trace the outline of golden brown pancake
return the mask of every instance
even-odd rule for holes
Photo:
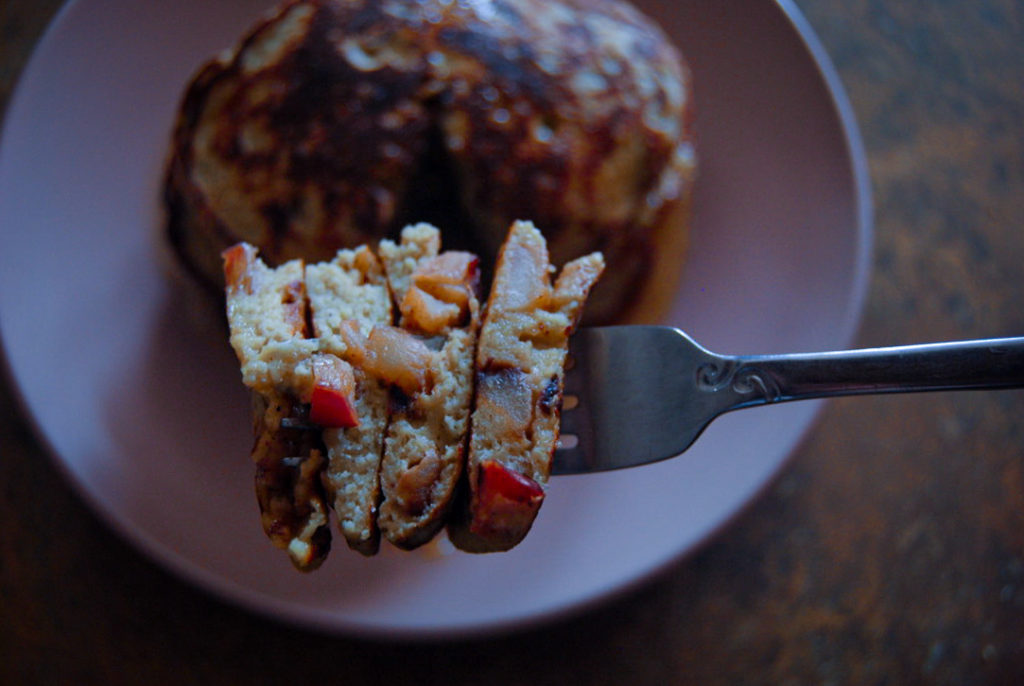
[[[219,252],[240,241],[251,243],[271,266],[298,257],[313,261],[329,259],[337,249],[397,236],[403,225],[423,221],[446,227],[446,246],[494,256],[513,220],[526,218],[545,228],[553,263],[559,265],[587,251],[602,251],[609,267],[591,297],[587,323],[656,317],[659,294],[670,293],[685,246],[688,200],[695,170],[690,76],[678,52],[651,21],[621,0],[303,0],[286,4],[252,28],[235,49],[205,64],[187,88],[176,125],[165,193],[171,240],[189,269],[218,290],[222,283]]]

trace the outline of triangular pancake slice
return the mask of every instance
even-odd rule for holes
[[[328,462],[324,476],[324,484],[338,520],[338,526],[349,547],[365,555],[372,555],[378,552],[380,537],[376,521],[380,497],[379,472],[388,417],[388,386],[354,363],[351,367],[355,388],[353,395],[357,426],[327,427],[321,431]],[[340,250],[332,261],[307,265],[305,272],[313,334],[319,338],[320,350],[350,362],[356,354],[349,343],[354,333],[366,337],[375,326],[388,326],[392,320],[391,299],[383,269],[377,258],[369,248],[363,246],[353,250]]]
[[[254,443],[252,458],[256,466],[255,486],[264,531],[276,547],[285,549],[294,565],[303,572],[318,568],[330,550],[329,514],[320,480],[324,458],[316,436],[302,429],[290,428],[288,422],[303,423],[312,387],[312,360],[317,343],[308,339],[303,263],[297,259],[272,270],[263,263],[254,247],[240,243],[224,252],[227,315],[231,332],[230,341],[241,365],[243,381],[254,393]]]
[[[422,341],[427,355],[425,384],[408,392],[397,386],[392,389],[391,417],[381,471],[382,502],[379,523],[386,538],[399,548],[412,549],[430,541],[444,526],[464,464],[472,393],[474,351],[480,322],[478,297],[479,261],[474,254],[457,251],[440,252],[440,231],[428,224],[417,224],[403,229],[400,243],[385,240],[378,247],[399,312],[401,329]]]
[[[546,243],[540,231],[531,222],[514,221],[499,255],[480,333],[475,363],[476,395],[466,475],[465,494],[449,528],[449,537],[458,548],[471,552],[506,551],[520,542],[530,529],[542,503],[558,438],[565,366],[569,337],[577,326],[587,296],[605,268],[601,253],[590,254],[566,264],[552,287],[551,278],[554,268],[550,265]]]

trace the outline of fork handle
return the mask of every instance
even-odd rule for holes
[[[744,356],[724,356],[724,369],[711,370],[705,382],[720,383],[726,378],[736,395],[733,409],[775,402],[852,395],[966,389],[1024,388],[1024,337],[1014,337],[817,353]]]

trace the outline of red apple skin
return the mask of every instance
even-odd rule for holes
[[[472,507],[470,533],[487,539],[508,541],[510,547],[521,540],[532,524],[543,501],[545,493],[542,487],[532,479],[509,469],[494,460],[488,460],[480,463],[476,495]]]
[[[332,355],[322,354],[313,357],[313,371],[314,383],[310,401],[310,421],[325,428],[348,428],[360,425],[354,399],[356,386],[351,365]]]
[[[544,497],[544,491],[536,481],[504,466],[496,460],[486,460],[480,464],[480,492],[489,496],[500,496],[508,500],[525,503],[531,503]]]
[[[325,386],[318,385],[313,388],[310,409],[310,421],[323,427],[330,428],[351,428],[359,425],[358,415],[349,397],[341,390]]]

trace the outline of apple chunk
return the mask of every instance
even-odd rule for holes
[[[407,326],[429,334],[440,334],[448,327],[457,325],[462,320],[462,311],[459,305],[441,300],[415,286],[408,290],[405,297],[400,305],[400,310],[403,316],[403,323]]]
[[[257,252],[253,246],[243,243],[238,243],[223,251],[222,254],[225,282],[228,288],[234,290],[242,290],[251,294],[252,285],[251,278]]]
[[[363,363],[365,369],[375,376],[402,389],[408,395],[422,391],[429,386],[432,354],[422,341],[405,331],[392,326],[378,325],[371,329],[366,344],[367,356]]]
[[[450,327],[465,326],[468,317],[472,314],[470,303],[474,301],[479,279],[479,259],[469,252],[450,251],[423,260],[413,273],[411,285],[402,298],[399,308],[403,316],[403,325],[430,334],[440,334]]]
[[[336,356],[324,354],[315,356],[313,360],[313,369],[314,383],[310,404],[310,421],[321,426],[331,428],[348,428],[358,426],[359,420],[355,405],[355,380],[352,367],[347,363]]]
[[[506,467],[496,460],[487,460],[480,463],[476,495],[470,531],[479,536],[495,536],[502,537],[514,532],[525,532],[530,527],[544,499],[544,490],[536,481]]]
[[[430,385],[431,379],[432,353],[422,340],[402,329],[388,325],[375,325],[365,337],[353,320],[344,320],[338,330],[339,336],[344,340],[346,348],[345,357],[347,361],[374,377],[399,388],[408,395],[422,391]]]
[[[543,308],[550,297],[550,279],[548,255],[545,247],[535,242],[506,242],[499,255],[495,280],[490,297],[489,307],[492,311],[505,312],[527,311]]]
[[[458,251],[448,251],[428,259],[418,266],[413,275],[413,285],[428,293],[441,301],[457,305],[464,309],[468,304],[469,299],[478,286],[479,274],[479,258],[471,253]]]

